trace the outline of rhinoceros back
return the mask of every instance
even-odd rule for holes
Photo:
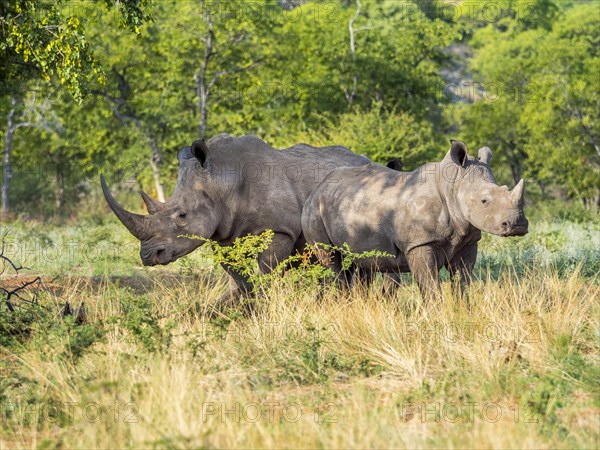
[[[300,223],[303,205],[306,199],[328,175],[343,167],[364,165],[370,162],[368,158],[356,154],[343,146],[333,146],[320,148],[304,144],[298,144],[282,150],[275,149],[257,137],[250,135],[235,137],[225,134],[220,134],[207,142],[213,174],[208,176],[206,181],[223,184],[218,190],[228,194],[218,202],[228,211],[232,223],[227,234],[237,236],[252,233],[258,233],[266,229],[272,229],[296,237],[301,233]]]
[[[370,160],[366,157],[355,153],[346,147],[337,145],[321,147],[314,147],[304,143],[300,143],[288,148],[280,150],[292,157],[304,159],[312,159],[331,163],[337,167],[346,167],[361,166],[370,163]]]

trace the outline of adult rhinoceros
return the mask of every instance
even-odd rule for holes
[[[222,245],[230,245],[236,238],[250,234],[259,234],[268,229],[274,230],[273,242],[259,257],[260,271],[267,272],[295,251],[303,248],[305,242],[301,230],[301,213],[305,200],[326,176],[344,166],[356,166],[368,164],[370,160],[341,146],[317,148],[302,143],[283,150],[276,150],[257,137],[249,135],[236,138],[226,134],[222,134],[208,141],[197,141],[179,152],[179,170],[176,187],[172,197],[164,203],[156,202],[142,191],[141,193],[150,214],[146,216],[128,212],[115,201],[102,177],[101,182],[106,201],[114,213],[132,234],[141,241],[140,256],[144,265],[168,264],[198,248],[204,241],[180,237],[184,235],[193,235],[213,240]],[[238,295],[250,292],[252,287],[246,278],[225,266],[235,283],[234,288],[222,301],[234,301]]]
[[[486,147],[479,150],[479,161],[469,157],[466,145],[459,141],[451,141],[451,149],[441,162],[425,164],[413,172],[398,172],[373,164],[361,167],[339,169],[334,182],[326,178],[317,190],[307,199],[302,216],[302,225],[305,238],[310,243],[323,243],[338,246],[348,243],[353,252],[360,253],[376,249],[394,256],[358,259],[355,264],[359,269],[376,270],[384,272],[411,272],[424,296],[439,292],[438,272],[443,265],[454,275],[460,275],[462,290],[469,281],[477,255],[477,244],[483,231],[502,236],[521,236],[528,232],[528,223],[523,211],[524,181],[520,181],[511,192],[506,186],[497,186],[489,165],[491,150]],[[350,273],[342,273],[341,255],[334,252],[333,258],[325,258],[334,270],[348,282]]]

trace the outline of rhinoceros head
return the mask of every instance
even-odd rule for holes
[[[218,225],[219,220],[217,204],[215,197],[217,187],[208,181],[207,172],[208,149],[204,141],[195,141],[192,146],[181,149],[178,156],[180,165],[176,187],[172,197],[163,203],[154,200],[141,190],[141,194],[150,215],[135,214],[125,210],[112,196],[103,177],[101,177],[102,190],[108,204],[117,217],[130,232],[134,236],[141,241],[140,256],[144,265],[167,264],[189,253],[203,244],[202,240],[187,238],[183,235],[191,235],[206,238],[212,237]]]
[[[451,183],[457,208],[465,219],[477,229],[501,236],[521,236],[528,233],[528,222],[523,211],[524,201],[524,182],[523,178],[511,191],[507,186],[498,186],[489,165],[492,153],[488,147],[479,148],[477,159],[469,157],[466,145],[459,141],[451,141],[452,146],[443,163],[454,166],[455,170],[444,171],[455,175]]]

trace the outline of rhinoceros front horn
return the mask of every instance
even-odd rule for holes
[[[148,236],[147,225],[147,216],[132,213],[127,211],[114,199],[109,190],[104,177],[101,174],[101,183],[103,192],[108,205],[117,217],[134,237],[140,240],[144,240]]]
[[[140,190],[140,196],[141,194],[143,200],[146,205],[147,209],[150,214],[154,214],[163,209],[164,204],[158,201],[157,201],[152,198],[142,190]]]
[[[510,194],[512,199],[515,204],[520,204],[523,202],[524,186],[524,181],[525,180],[521,179],[518,184],[514,187]]]

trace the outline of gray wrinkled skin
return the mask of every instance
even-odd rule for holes
[[[302,216],[302,226],[307,242],[340,245],[347,242],[355,253],[378,250],[394,256],[356,260],[355,264],[358,269],[378,270],[384,272],[412,272],[423,296],[439,295],[439,271],[444,265],[454,277],[459,275],[462,289],[468,284],[477,255],[477,244],[483,231],[502,236],[522,236],[528,232],[528,223],[523,211],[523,180],[511,191],[505,186],[498,186],[490,168],[491,150],[486,147],[479,150],[479,160],[469,157],[465,143],[452,140],[452,148],[441,162],[425,164],[413,172],[399,172],[374,164],[361,167],[339,169],[334,180],[326,178],[319,188],[307,199]],[[340,254],[334,254],[332,258],[323,258],[347,283],[350,274],[341,273]]]
[[[206,143],[198,141],[180,151],[178,157],[180,164],[176,188],[171,198],[163,204],[142,193],[150,214],[146,216],[129,213],[121,208],[112,197],[102,178],[103,190],[109,206],[131,233],[141,241],[140,257],[145,265],[168,264],[198,248],[204,242],[178,236],[193,235],[213,240],[222,245],[230,245],[236,238],[251,234],[259,234],[268,229],[275,231],[273,241],[268,250],[259,256],[260,271],[267,272],[298,249],[302,249],[305,243],[301,228],[301,214],[305,200],[327,175],[334,176],[339,167],[364,165],[370,162],[368,158],[356,154],[342,146],[316,148],[303,143],[283,150],[276,150],[255,136],[233,137],[223,133]],[[225,266],[236,283],[238,292],[231,292],[226,301],[234,301],[239,293],[246,294],[252,287],[247,280]]]

